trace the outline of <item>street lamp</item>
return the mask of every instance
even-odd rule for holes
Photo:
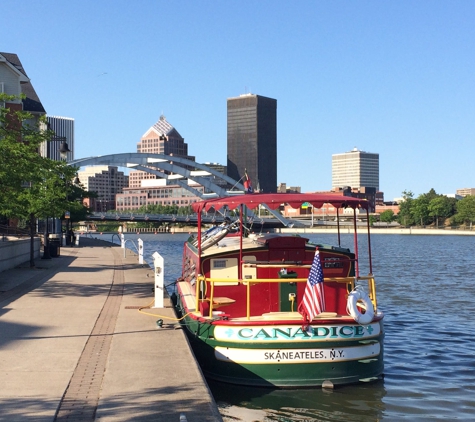
[[[68,152],[71,152],[68,145],[66,141],[62,141],[64,142],[61,142],[59,150],[61,157],[64,161],[66,161]]]
[[[47,216],[45,220],[44,235],[44,242],[43,240],[44,250],[42,259],[51,259],[50,247],[49,236],[49,219]],[[70,150],[68,145],[66,141],[62,141],[59,150],[62,160],[66,161],[67,154]],[[49,144],[47,144],[47,156],[49,159]]]
[[[69,212],[65,212],[66,226],[66,239],[69,239],[71,247],[72,245],[74,236],[72,230],[72,223],[70,219],[70,214]],[[62,141],[59,150],[61,157],[62,160],[65,161],[67,160],[67,152],[71,152],[69,148],[68,144],[66,141]],[[79,179],[77,173],[75,179],[73,183],[75,184],[79,184]],[[67,221],[69,218],[69,225]],[[66,183],[68,183],[67,180]]]

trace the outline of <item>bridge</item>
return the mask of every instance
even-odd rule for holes
[[[153,174],[160,178],[167,180],[167,184],[179,185],[192,193],[196,196],[203,198],[220,197],[243,194],[245,190],[244,185],[224,174],[208,166],[183,158],[161,154],[141,153],[122,153],[102,156],[90,157],[69,161],[67,165],[78,167],[97,165],[107,165],[131,168]],[[203,186],[208,193],[203,194],[187,184],[186,179],[191,180]],[[213,179],[222,180],[233,188],[228,190],[213,182]],[[196,170],[190,170],[191,167]]]
[[[228,176],[208,166],[180,157],[147,153],[121,153],[102,156],[90,157],[69,161],[68,165],[76,167],[99,165],[105,165],[131,168],[153,174],[167,181],[167,184],[179,185],[201,199],[217,197],[223,197],[244,194],[245,188],[241,181],[236,181]],[[264,206],[267,210],[280,224],[274,227],[287,227],[295,225],[283,217],[276,211]],[[188,184],[186,180],[192,180],[205,188],[204,194]],[[215,183],[214,180],[221,180],[233,188],[229,190]],[[143,220],[139,220],[138,214],[132,221],[152,221],[150,216],[142,215]],[[183,223],[187,223],[186,217],[176,216],[174,222],[184,218]],[[268,221],[266,227],[270,227],[278,222],[274,221]],[[106,214],[102,214],[101,220],[112,219]],[[256,217],[249,210],[248,214],[251,219]],[[89,217],[91,221],[96,217]],[[192,219],[190,215],[188,222]]]
[[[167,224],[182,224],[192,226],[197,226],[198,220],[196,214],[185,215],[161,214],[121,213],[103,213],[98,212],[87,215],[87,221],[132,222],[139,222]],[[268,228],[281,228],[295,225],[304,227],[305,225],[298,221],[293,221],[292,224],[283,224],[280,220],[273,218],[262,218],[254,216],[248,216],[246,219],[246,225],[256,230]],[[224,220],[225,216],[220,214],[206,214],[201,216],[202,224],[221,224]]]

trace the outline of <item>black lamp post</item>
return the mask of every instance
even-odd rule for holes
[[[65,162],[66,160],[68,151],[69,152],[71,152],[66,141],[62,141],[64,142],[61,142],[59,150],[61,157]]]
[[[50,218],[46,217],[44,232],[44,251],[42,259],[51,259],[50,247],[49,236],[49,219]],[[67,153],[70,152],[69,146],[62,136],[63,141],[60,144],[59,151],[62,160],[66,161],[67,157]],[[50,158],[49,145],[48,143],[47,157]],[[77,179],[77,174],[76,177]]]

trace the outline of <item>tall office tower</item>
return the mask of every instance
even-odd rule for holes
[[[54,135],[50,142],[43,143],[40,148],[40,154],[51,159],[56,160],[66,159],[66,161],[70,161],[74,159],[74,119],[72,118],[55,116],[47,116],[47,125],[50,130],[54,131]],[[63,147],[66,142],[69,150],[64,157],[59,150]]]
[[[184,139],[170,123],[166,119],[164,115],[161,115],[158,121],[151,127],[150,127],[137,144],[137,153],[143,153],[160,154],[181,157],[195,162],[195,156],[188,156],[188,146]],[[130,174],[130,187],[140,187],[141,180],[148,179],[156,179],[156,175],[141,171],[132,171]]]
[[[276,192],[277,184],[277,100],[253,94],[245,94],[238,97],[227,99],[227,176],[243,183],[246,169],[254,189],[259,188],[261,192]]]
[[[339,188],[348,187],[355,188],[368,187],[375,188],[376,191],[379,191],[379,154],[364,152],[355,148],[351,151],[332,155],[332,188]]]
[[[137,145],[137,152],[142,153],[153,153],[158,154],[173,155],[194,161],[195,157],[188,156],[188,145],[184,141],[184,139],[170,123],[166,119],[164,115],[161,115],[159,119],[142,137],[140,141]]]

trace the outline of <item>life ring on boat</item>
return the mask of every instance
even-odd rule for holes
[[[370,299],[368,295],[364,290],[360,289],[356,289],[349,293],[347,303],[347,311],[349,315],[353,317],[356,322],[362,325],[369,324],[373,320],[374,314],[374,309],[373,304]],[[358,306],[365,309],[365,311],[363,314],[358,308]]]

